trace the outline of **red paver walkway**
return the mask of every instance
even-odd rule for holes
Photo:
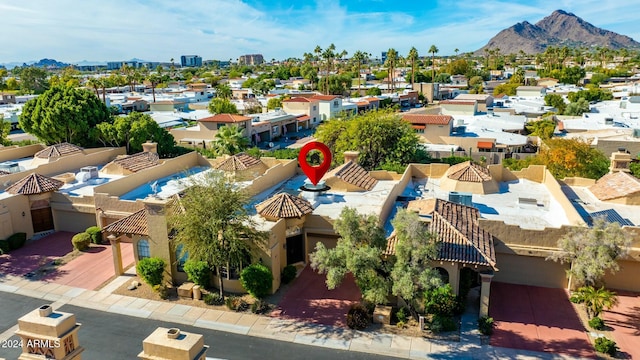
[[[602,316],[605,321],[605,325],[612,327],[614,329],[613,336],[622,353],[628,358],[635,359],[640,359],[640,294],[634,293],[622,292],[618,291],[618,305],[612,309],[603,313]]]
[[[95,245],[80,256],[62,266],[58,267],[55,272],[48,275],[45,279],[54,283],[93,290],[97,288],[115,275],[113,262],[111,245]],[[121,251],[123,262],[123,266],[125,269],[130,265],[134,263],[133,247],[131,243],[121,243]]]
[[[351,274],[346,276],[340,287],[333,290],[328,290],[325,281],[326,277],[317,273],[307,266],[293,282],[280,302],[277,309],[273,312],[271,316],[302,320],[319,324],[345,326],[346,314],[350,306],[360,301],[361,295]]]
[[[73,250],[71,239],[74,234],[67,232],[57,232],[37,240],[28,242],[25,246],[8,254],[0,255],[0,273],[18,276],[22,276],[35,270],[46,263],[61,257],[65,255]]]
[[[490,301],[490,314],[496,322],[496,328],[491,338],[491,345],[509,348],[565,354],[576,357],[595,357],[595,353],[587,334],[564,289],[557,289],[493,282],[491,286]]]

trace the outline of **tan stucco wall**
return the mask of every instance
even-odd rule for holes
[[[592,179],[576,177],[569,177],[560,181],[561,184],[565,184],[569,186],[576,186],[587,187],[595,184],[596,180]]]
[[[620,270],[614,274],[608,273],[604,276],[604,281],[607,287],[613,289],[631,291],[638,292],[640,288],[638,277],[640,273],[640,261],[619,260],[618,263],[620,267]]]
[[[0,201],[0,214],[5,214],[0,217],[0,225],[2,225],[5,221],[10,222],[10,232],[7,236],[17,232],[24,232],[27,234],[27,238],[31,238],[33,235],[33,229],[29,202],[29,198],[26,196],[17,195],[4,199]],[[0,239],[4,239],[5,237],[0,236]],[[24,211],[25,216],[21,216]],[[8,231],[2,229],[5,233]]]
[[[585,223],[583,219],[561,189],[561,185],[545,167],[545,174],[543,183],[554,199],[558,201],[566,215],[568,220],[570,224],[575,225],[584,225]]]
[[[440,187],[442,190],[460,192],[466,192],[474,194],[486,194],[497,193],[499,189],[497,181],[471,182],[461,181],[448,178],[447,176],[442,176],[440,183]]]
[[[45,148],[42,144],[35,144],[33,145],[24,146],[20,147],[16,146],[0,147],[0,162],[15,160],[23,158],[33,157],[35,153]]]
[[[97,225],[95,213],[86,213],[73,210],[69,211],[52,209],[52,212],[56,231],[65,231],[78,233],[79,232],[84,232],[88,227]]]
[[[272,166],[264,172],[264,174],[254,179],[250,185],[245,188],[247,192],[252,195],[258,194],[296,175],[297,167],[297,160],[278,160],[271,158],[260,158],[264,163]]]
[[[449,144],[442,139],[450,136],[453,124],[453,119],[449,125],[426,125],[423,133],[418,133],[418,135],[425,139],[427,143],[438,144]]]
[[[474,115],[478,110],[477,101],[475,105],[459,104],[440,104],[441,110],[442,115]]]

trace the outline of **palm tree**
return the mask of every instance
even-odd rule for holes
[[[435,54],[439,52],[439,50],[435,45],[431,45],[428,52],[432,54],[432,83],[436,82],[435,81]]]
[[[457,48],[455,48],[454,51],[456,55],[456,59],[457,58],[459,51],[459,49]]]
[[[92,77],[89,79],[88,79],[86,84],[89,86],[93,87],[94,90],[96,95],[99,99],[100,96],[99,95],[98,89],[100,86],[100,81],[98,78]]]
[[[325,82],[325,91],[328,95],[329,93],[329,76],[331,69],[331,67],[333,60],[336,56],[335,50],[336,48],[333,42],[330,46],[323,51],[321,57],[325,59],[327,68],[326,67]]]
[[[575,295],[578,300],[584,303],[588,316],[591,318],[599,316],[604,309],[612,309],[618,302],[617,293],[607,290],[603,287],[597,289],[592,286],[586,286],[578,289]]]
[[[361,85],[361,67],[363,62],[368,61],[368,54],[365,52],[359,50],[357,51],[356,51],[352,57],[352,59],[356,64],[357,68],[358,86],[358,92],[360,95]]]
[[[394,88],[394,72],[396,65],[398,61],[398,55],[397,51],[393,48],[390,48],[387,52],[386,66],[388,67],[389,74],[390,92],[393,92]]]
[[[162,81],[161,75],[156,73],[153,73],[149,75],[147,79],[151,84],[152,90],[153,100],[154,104],[156,102],[155,91],[156,86]]]
[[[235,125],[230,126],[224,126],[218,130],[215,136],[214,147],[219,154],[224,154],[233,155],[241,152],[249,146],[249,139],[246,138],[244,134],[244,130]]]
[[[216,89],[216,96],[219,98],[226,99],[230,99],[232,96],[232,90],[229,85],[225,84],[221,84],[217,86],[216,85],[215,91]]]
[[[417,49],[414,47],[412,47],[409,52],[407,58],[411,63],[411,69],[412,73],[411,84],[413,85],[415,82],[415,64],[418,59],[419,55]]]

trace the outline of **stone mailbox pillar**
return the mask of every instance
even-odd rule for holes
[[[486,272],[480,272],[481,282],[480,307],[479,312],[479,317],[488,316],[489,303],[490,293],[490,289],[491,281],[494,275],[493,271]]]
[[[39,308],[25,315],[18,320],[18,329],[15,333],[21,338],[23,351],[18,360],[24,360],[49,359],[72,360],[80,360],[84,348],[79,345],[77,332],[82,324],[76,323],[75,314],[60,312],[54,312],[51,305],[44,305]]]
[[[210,346],[204,345],[204,340],[202,335],[180,331],[178,328],[167,328],[159,327],[143,341],[143,351],[137,356],[141,359],[146,360],[205,360],[207,351]]]

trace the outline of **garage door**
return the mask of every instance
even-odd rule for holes
[[[527,285],[558,288],[567,288],[568,282],[566,272],[569,266],[552,261],[546,261],[545,258],[496,253],[496,262],[499,269],[495,274],[493,280],[502,282]]]

